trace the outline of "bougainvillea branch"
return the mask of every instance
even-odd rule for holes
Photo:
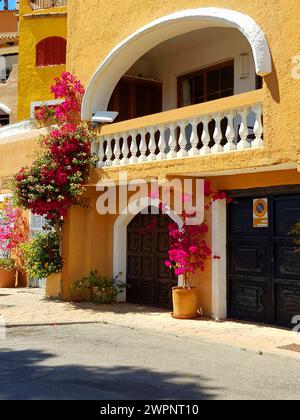
[[[91,147],[92,134],[86,125],[80,123],[80,111],[84,88],[76,77],[65,71],[60,79],[56,78],[51,90],[54,95],[55,99],[63,99],[63,102],[56,107],[54,112],[58,126],[52,129],[49,135],[42,137],[41,142],[41,148],[42,152],[30,167],[24,168],[15,176],[14,191],[17,205],[30,210],[34,214],[44,216],[51,225],[57,227],[61,224],[71,205],[79,204],[79,198],[83,190],[83,186],[89,178],[92,158]]]
[[[29,241],[29,227],[27,221],[23,215],[21,209],[14,208],[11,202],[4,203],[4,205],[0,215],[0,258],[5,259],[13,259],[15,267],[22,264],[23,254],[21,249],[21,245]]]
[[[177,276],[182,276],[184,281],[184,288],[190,288],[190,275],[194,275],[197,270],[204,271],[206,262],[209,258],[219,259],[219,256],[213,256],[211,248],[207,242],[207,235],[209,232],[209,228],[206,222],[198,225],[190,225],[187,220],[193,215],[183,212],[182,217],[183,225],[179,226],[175,223],[170,224],[168,228],[170,241],[168,255],[168,259],[165,263],[167,267],[173,270]],[[204,188],[204,193],[206,200],[205,210],[209,210],[214,202],[220,200],[224,200],[231,201],[225,192],[220,191],[214,192],[210,181],[205,179]],[[160,192],[157,190],[149,194],[150,199],[160,200]],[[193,197],[187,194],[182,194],[182,202],[192,201]],[[167,209],[166,203],[160,202],[160,211],[163,212]],[[155,221],[146,228],[146,231],[151,230]]]

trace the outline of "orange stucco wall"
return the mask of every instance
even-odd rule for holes
[[[113,272],[113,236],[114,224],[118,216],[114,215],[100,216],[96,211],[96,201],[99,195],[93,187],[90,187],[87,193],[89,208],[72,208],[65,227],[64,234],[64,255],[66,263],[64,267],[62,276],[63,280],[63,298],[66,300],[74,299],[82,297],[72,290],[72,283],[88,274],[92,270],[97,270],[103,275],[112,276]],[[214,190],[223,189],[228,190],[245,189],[251,189],[259,187],[267,187],[300,184],[300,174],[295,170],[288,171],[279,171],[260,174],[234,175],[211,178],[212,183]],[[198,288],[199,302],[206,316],[211,316],[212,309],[211,308],[212,292],[211,275],[212,266],[211,261],[207,261],[205,273],[200,272],[193,278],[193,284]],[[212,223],[210,210],[206,214],[206,220],[210,228],[210,232],[207,239],[208,242],[211,246],[211,227]]]

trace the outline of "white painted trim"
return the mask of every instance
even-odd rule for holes
[[[0,103],[0,110],[1,110],[7,114],[10,114],[12,111],[9,107],[4,104]]]
[[[131,203],[130,204],[117,219],[114,226],[113,251],[113,273],[114,277],[119,276],[120,281],[126,282],[127,272],[127,227],[134,217],[143,210],[151,206],[159,208],[160,201],[157,199],[155,200],[147,197]],[[182,228],[183,223],[182,218],[170,210],[169,217]],[[118,300],[120,303],[126,301],[126,291],[119,295]]]
[[[212,316],[214,320],[225,319],[227,316],[227,205],[226,200],[218,200],[213,203],[212,208],[212,248],[213,256],[217,256],[221,259],[213,259],[212,266]]]
[[[106,110],[111,95],[116,84],[129,68],[142,56],[147,52],[164,41],[193,30],[210,27],[218,27],[233,28],[239,30],[246,38],[252,48],[257,74],[263,76],[270,74],[272,71],[272,63],[270,51],[266,37],[259,25],[249,16],[233,10],[211,7],[185,10],[174,13],[156,20],[138,30],[115,47],[100,65],[94,74],[88,86],[83,100],[82,111],[82,120],[90,120],[93,112]]]
[[[30,111],[30,118],[34,118],[34,112],[36,107],[47,105],[51,106],[52,105],[58,105],[62,103],[64,101],[62,100],[48,100],[46,101],[33,101],[31,102]]]
[[[7,198],[11,198],[13,197],[12,194],[1,194],[0,197],[0,203],[3,203]]]

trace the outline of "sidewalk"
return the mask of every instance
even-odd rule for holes
[[[8,327],[28,325],[48,325],[52,327],[60,324],[99,323],[109,323],[131,328],[149,330],[156,333],[173,334],[182,337],[186,336],[192,339],[199,339],[231,345],[246,350],[273,353],[293,357],[300,359],[300,353],[277,349],[280,347],[293,344],[300,344],[300,336],[290,331],[278,328],[231,321],[217,322],[202,319],[181,321],[172,319],[169,312],[158,309],[129,304],[107,305],[100,306],[89,303],[72,303],[48,301],[44,300],[44,289],[0,289],[0,315],[4,317]]]

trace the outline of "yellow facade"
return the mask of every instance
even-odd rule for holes
[[[63,65],[46,67],[36,67],[36,44],[45,38],[53,36],[58,36],[67,39],[67,6],[48,9],[44,9],[33,11],[28,0],[20,1],[20,39],[19,68],[22,70],[19,72],[18,115],[19,121],[30,118],[31,102],[40,101],[54,100],[50,92],[50,87],[53,81],[54,77],[60,76],[67,66]]]
[[[162,180],[188,176],[210,179],[215,190],[246,190],[261,187],[300,185],[300,143],[299,138],[300,80],[295,75],[295,59],[300,53],[300,32],[298,26],[300,7],[299,0],[283,0],[242,2],[237,0],[165,0],[134,0],[102,2],[89,0],[88,5],[80,0],[69,0],[67,19],[64,14],[66,9],[52,9],[51,13],[61,13],[61,16],[34,17],[24,18],[26,14],[34,15],[25,1],[21,3],[19,94],[19,119],[29,118],[30,102],[52,99],[49,90],[52,79],[64,70],[64,66],[35,69],[34,45],[46,36],[56,35],[68,38],[67,70],[77,75],[87,88],[93,75],[112,50],[134,32],[156,20],[172,13],[188,9],[213,7],[230,9],[247,15],[257,23],[266,36],[272,58],[272,72],[264,77],[263,89],[252,90],[227,98],[179,109],[172,110],[99,128],[98,135],[105,136],[151,126],[158,126],[167,122],[207,114],[221,113],[225,110],[251,106],[259,102],[263,104],[264,147],[214,155],[190,157],[182,159],[149,162],[126,166],[128,180],[156,178]],[[74,282],[96,269],[103,275],[112,276],[114,272],[114,229],[119,215],[100,216],[95,209],[98,194],[94,188],[100,179],[118,180],[120,165],[93,170],[85,197],[89,204],[89,208],[72,208],[65,224],[63,239],[63,255],[65,262],[62,274],[62,297],[66,300],[80,298],[71,288]],[[19,137],[0,143],[0,161],[8,160],[0,168],[0,178],[9,178],[23,165],[30,161],[29,155],[35,143],[35,137],[28,135],[26,141]],[[204,274],[198,273],[193,281],[198,289],[200,303],[205,315],[210,316],[212,312],[213,286],[213,263],[209,261]],[[209,211],[206,218],[212,232],[214,221]],[[109,76],[111,69],[109,65],[103,78]],[[210,232],[207,243],[212,244],[212,233]]]

